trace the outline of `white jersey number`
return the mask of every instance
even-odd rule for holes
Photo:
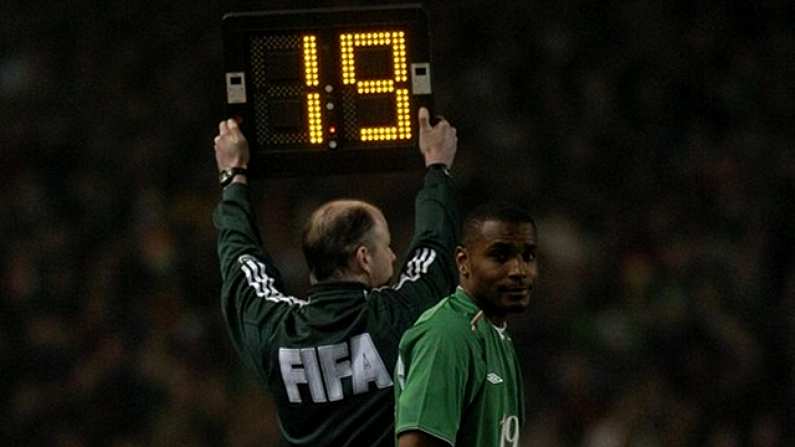
[[[519,421],[518,416],[506,416],[501,422],[502,429],[501,427],[500,447],[518,447],[520,434]]]

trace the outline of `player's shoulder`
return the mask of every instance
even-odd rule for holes
[[[420,353],[427,355],[435,356],[452,361],[456,359],[457,364],[468,364],[474,359],[478,359],[481,345],[477,331],[472,331],[471,318],[450,302],[449,298],[445,298],[441,302],[424,312],[414,325],[405,332],[400,342],[400,352],[407,364],[413,362],[413,358]]]
[[[443,299],[438,303],[422,313],[413,326],[409,331],[426,335],[437,335],[446,337],[455,336],[459,337],[471,335],[470,321],[474,315],[467,311],[456,306],[452,296]]]

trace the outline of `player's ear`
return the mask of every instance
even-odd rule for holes
[[[463,278],[467,278],[470,273],[469,256],[468,252],[466,248],[462,246],[457,246],[455,252],[455,258],[459,274]]]

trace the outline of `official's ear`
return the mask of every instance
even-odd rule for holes
[[[466,278],[470,275],[469,255],[466,248],[462,246],[457,246],[455,252],[455,258],[459,274],[462,278]]]
[[[367,273],[371,273],[371,269],[370,256],[369,251],[365,245],[361,245],[354,251],[354,257],[355,263],[359,270]]]

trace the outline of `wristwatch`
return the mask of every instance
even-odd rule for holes
[[[451,177],[451,175],[450,170],[446,164],[440,162],[438,163],[434,163],[430,165],[427,167],[428,169],[433,168],[437,168],[441,170],[447,177]]]
[[[220,186],[224,187],[230,184],[236,175],[240,174],[247,175],[247,169],[243,167],[233,167],[227,169],[221,170],[218,175]]]

